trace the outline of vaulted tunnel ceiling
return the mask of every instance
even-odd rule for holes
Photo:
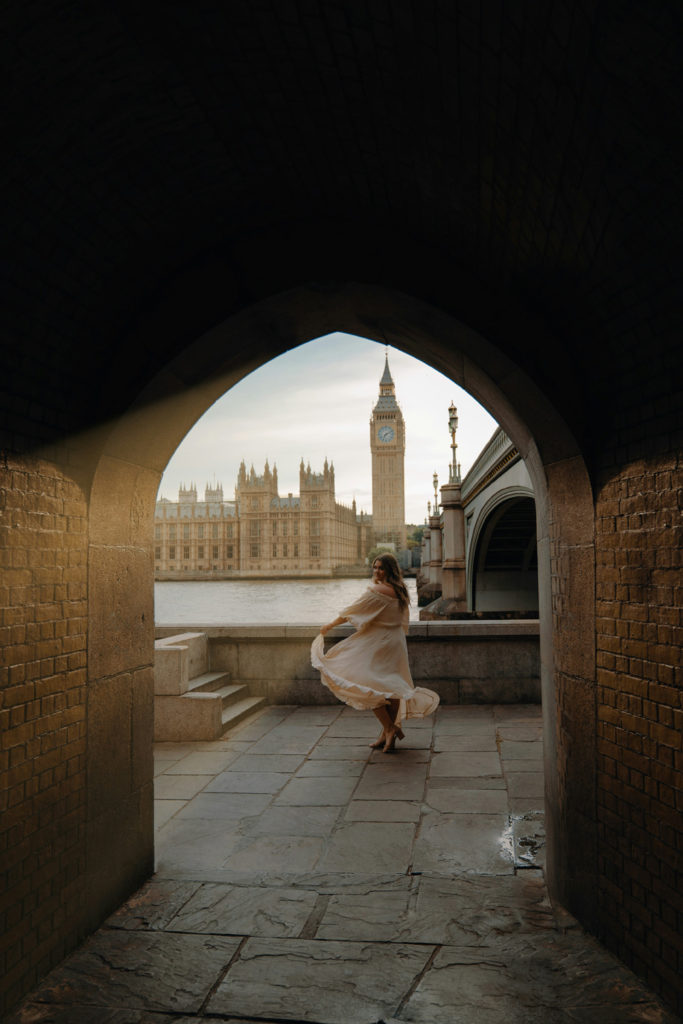
[[[354,280],[396,288],[444,308],[492,339],[548,390],[587,448],[599,424],[612,431],[622,424],[632,402],[671,414],[670,382],[679,365],[680,181],[673,144],[680,122],[680,5],[673,3],[505,3],[319,2],[312,0],[96,5],[27,1],[6,5],[7,141],[3,170],[5,298],[4,405],[14,418],[41,406],[44,436],[72,430],[123,407],[169,355],[235,310],[280,290],[312,281]],[[139,322],[154,324],[140,347]]]

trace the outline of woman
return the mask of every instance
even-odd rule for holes
[[[414,686],[410,673],[405,635],[408,631],[409,613],[409,597],[396,557],[385,552],[373,561],[373,580],[359,600],[344,609],[334,621],[322,626],[312,646],[311,659],[313,666],[320,671],[322,682],[340,699],[356,709],[372,709],[382,726],[381,736],[370,746],[388,753],[394,752],[396,739],[403,739],[401,724],[404,717],[423,717],[432,713],[439,703],[439,696],[430,690]],[[356,632],[336,644],[325,655],[323,638],[333,627],[347,621],[356,627]]]

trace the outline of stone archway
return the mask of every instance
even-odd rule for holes
[[[89,871],[93,917],[105,915],[139,881],[141,863],[148,864],[151,845],[151,774],[145,771],[151,739],[151,667],[153,644],[152,514],[159,480],[172,451],[204,411],[243,375],[287,349],[336,330],[391,344],[426,362],[466,389],[493,414],[525,459],[534,487],[537,503],[542,680],[545,739],[549,882],[553,894],[590,926],[595,909],[595,821],[594,600],[593,505],[588,476],[579,448],[558,412],[525,374],[484,338],[439,310],[399,293],[352,284],[319,288],[305,287],[280,294],[229,319],[186,348],[152,380],[126,415],[110,426],[102,440],[91,489],[89,550],[90,610],[89,651],[91,715],[99,714],[99,729],[128,728],[131,738],[129,790],[113,792],[108,807],[101,803],[89,824],[90,848],[104,854]],[[103,776],[111,771],[91,744],[88,763],[89,788],[104,793]],[[104,853],[101,838],[108,833],[120,838]]]

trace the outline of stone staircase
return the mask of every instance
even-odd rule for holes
[[[251,695],[248,686],[233,682],[230,673],[225,671],[211,671],[209,642],[206,634],[189,632],[160,639],[155,642],[155,712],[154,741],[216,740],[228,729],[265,704],[265,698]]]

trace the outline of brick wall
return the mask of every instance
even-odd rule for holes
[[[86,506],[79,488],[48,464],[0,456],[0,813],[0,889],[4,896],[0,911],[0,1014],[54,964],[81,937],[75,918],[84,881],[85,858],[86,652],[87,624],[86,581],[87,565]]]
[[[600,929],[608,944],[683,1013],[683,678],[681,674],[681,509],[683,505],[683,476],[680,454],[635,460],[619,471],[605,472],[596,500],[597,562],[596,571],[598,716],[598,868],[600,876]]]

